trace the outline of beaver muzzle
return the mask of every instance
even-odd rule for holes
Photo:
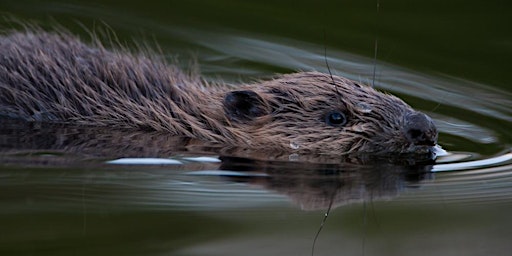
[[[420,112],[412,112],[404,115],[404,122],[403,131],[406,137],[411,144],[418,146],[435,146],[437,143],[438,134],[437,129],[434,123],[430,117]]]

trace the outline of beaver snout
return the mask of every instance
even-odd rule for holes
[[[405,115],[404,118],[404,127],[403,127],[406,138],[414,145],[418,145],[435,146],[437,142],[438,133],[435,125],[430,117],[420,112],[412,112]]]

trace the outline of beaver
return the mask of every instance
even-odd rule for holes
[[[17,119],[32,122],[61,123],[156,131],[193,138],[222,145],[261,150],[327,154],[380,153],[426,153],[432,151],[437,142],[438,134],[432,119],[423,113],[416,111],[399,98],[343,77],[311,71],[276,76],[272,79],[234,86],[221,82],[208,82],[197,75],[187,73],[150,51],[133,52],[121,47],[107,47],[96,38],[92,43],[86,43],[70,33],[61,31],[26,30],[22,31],[11,31],[0,36],[0,117],[4,119]]]

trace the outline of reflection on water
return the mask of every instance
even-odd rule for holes
[[[179,200],[190,200],[189,204],[198,207],[212,207],[201,195],[214,191],[210,188],[197,188],[191,180],[221,179],[221,183],[255,185],[259,194],[263,190],[292,201],[303,209],[326,209],[328,205],[339,206],[351,203],[395,198],[406,189],[422,187],[426,184],[432,184],[436,187],[449,177],[464,177],[460,180],[476,179],[487,184],[488,189],[492,188],[489,178],[500,180],[500,184],[507,184],[510,173],[511,153],[505,153],[498,156],[472,161],[470,155],[454,152],[438,157],[437,162],[421,160],[417,162],[410,158],[382,159],[363,155],[346,157],[320,156],[293,156],[292,161],[289,155],[265,154],[258,152],[238,151],[232,148],[227,149],[182,137],[174,137],[159,133],[112,130],[100,128],[19,123],[15,121],[4,121],[0,127],[0,158],[6,167],[3,173],[5,185],[21,186],[29,192],[36,188],[25,183],[33,176],[37,179],[44,177],[45,186],[57,185],[58,189],[45,191],[51,194],[44,196],[65,198],[62,186],[75,191],[71,195],[78,194],[89,181],[96,185],[105,181],[104,186],[95,190],[105,190],[105,195],[114,191],[113,197],[94,198],[97,194],[82,195],[80,199],[107,205],[115,201],[163,207],[181,207],[171,199],[176,197],[175,191],[187,192],[179,195]],[[33,171],[27,172],[18,166],[46,167],[53,171],[37,174]],[[238,191],[229,191],[224,188],[219,189],[217,196],[248,196]],[[150,195],[133,197],[131,190],[117,187],[140,188]],[[461,171],[467,172],[445,175],[434,180],[434,173]],[[268,202],[269,198],[257,196],[251,199]],[[504,198],[509,198],[512,193],[500,190]],[[232,207],[240,206],[239,201],[233,201]],[[445,196],[443,200],[449,200],[450,196]],[[70,203],[81,202],[70,199]],[[60,169],[59,176],[53,176]],[[12,168],[17,171],[7,171]],[[247,190],[249,194],[255,191]]]
[[[256,4],[235,4],[236,9],[218,13],[206,3],[185,8],[188,2],[174,3],[172,12],[158,4],[132,8],[132,2],[117,7],[105,0],[98,4],[74,2],[26,3],[2,0],[1,9],[17,16],[44,20],[49,15],[74,33],[85,35],[82,26],[94,31],[98,21],[111,26],[122,42],[135,38],[136,45],[142,42],[140,30],[149,31],[141,34],[157,41],[164,53],[178,54],[185,63],[192,50],[206,79],[215,80],[218,76],[233,83],[299,69],[327,72],[326,60],[334,73],[390,91],[433,117],[440,131],[440,144],[450,153],[436,159],[435,163],[414,161],[409,159],[335,158],[268,152],[264,154],[221,148],[185,138],[170,137],[164,134],[111,131],[94,128],[49,126],[0,121],[0,255],[7,255],[306,255],[310,253],[314,236],[329,205],[334,206],[316,244],[314,255],[506,255],[510,250],[512,203],[512,164],[511,160],[512,128],[512,95],[507,87],[498,88],[445,74],[443,70],[457,70],[459,63],[465,78],[485,74],[484,81],[506,69],[503,55],[511,52],[505,31],[469,40],[463,46],[449,40],[450,26],[438,26],[417,28],[414,15],[407,15],[412,27],[400,27],[392,10],[386,1],[381,10],[383,22],[380,37],[381,53],[386,51],[386,45],[414,40],[413,47],[378,55],[376,81],[372,81],[374,61],[349,52],[364,52],[365,43],[373,51],[375,32],[366,13],[375,14],[375,4],[371,2],[369,11],[342,2],[344,15],[331,14],[336,23],[328,24],[327,43],[321,40],[323,17],[293,18],[294,11],[303,7],[270,5],[251,15],[244,22],[240,19],[219,22],[225,16],[246,16],[240,11]],[[435,53],[431,61],[446,60],[447,64],[427,74],[379,61],[403,54],[426,55],[423,51]],[[468,13],[473,25],[465,28],[474,37],[479,26],[498,28],[483,21],[488,15]],[[437,9],[434,16],[418,15],[423,22],[439,22]],[[508,84],[508,76],[490,78],[497,84]],[[475,52],[467,57],[445,53],[460,51]],[[483,38],[488,38],[494,47],[481,47]],[[260,28],[256,24],[263,18],[273,20]],[[439,37],[450,46],[439,45]],[[481,63],[498,63],[496,68]],[[423,63],[414,63],[412,67],[424,67]],[[464,14],[465,5],[456,7]],[[452,19],[462,14],[447,14]],[[215,7],[223,8],[219,0]],[[290,17],[281,17],[285,11]],[[191,13],[179,14],[186,9]],[[307,3],[308,14],[312,7]]]
[[[235,183],[255,184],[262,188],[290,198],[304,209],[324,209],[330,204],[337,206],[349,203],[396,197],[405,187],[413,186],[428,177],[433,164],[432,160],[415,162],[412,158],[380,159],[363,156],[349,156],[344,158],[333,156],[300,156],[295,154],[293,161],[289,161],[290,156],[264,152],[250,152],[233,148],[218,148],[186,138],[174,137],[159,133],[145,132],[133,132],[90,127],[73,127],[57,125],[36,125],[13,121],[6,121],[0,127],[0,140],[5,142],[0,147],[1,157],[3,164],[28,166],[69,167],[88,170],[105,169],[106,173],[91,170],[92,178],[98,174],[110,181],[120,178],[119,184],[130,187],[140,187],[152,193],[157,187],[157,201],[167,197],[162,194],[168,188],[191,192],[187,188],[198,189],[183,181],[177,182],[169,172],[174,171],[183,175],[192,174],[196,177],[216,176]],[[55,184],[76,188],[80,191],[80,184],[88,178],[82,172],[74,178],[74,172],[63,170],[65,179],[58,177],[49,180]],[[157,179],[145,173],[132,173],[124,178],[116,170],[131,169],[136,167],[142,169],[156,169]],[[168,203],[144,203],[176,208],[172,201]],[[231,191],[220,190],[220,194],[233,195]],[[201,199],[196,201],[197,205],[208,206]],[[131,199],[126,201],[132,203],[141,201]],[[111,184],[103,189],[112,190]],[[13,179],[8,184],[12,185],[16,183]],[[208,157],[204,154],[218,154]],[[157,176],[166,171],[163,177]],[[10,174],[17,178],[16,172]],[[63,192],[59,188],[55,193]]]
[[[410,165],[400,165],[384,162],[377,162],[367,163],[363,165],[359,163],[343,162],[336,164],[316,164],[272,162],[266,161],[256,161],[242,158],[222,157],[222,164],[219,169],[265,172],[266,176],[240,176],[224,175],[234,181],[256,184],[267,190],[273,191],[286,196],[303,209],[311,210],[326,209],[331,205],[335,207],[351,203],[395,198],[401,192],[409,187],[416,187],[422,181],[430,178],[431,165],[427,163]]]

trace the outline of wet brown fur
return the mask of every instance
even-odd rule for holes
[[[221,83],[211,84],[197,76],[190,75],[150,54],[132,54],[120,49],[107,50],[97,39],[89,46],[67,32],[47,32],[36,31],[13,32],[0,36],[0,117],[40,122],[77,123],[88,125],[161,131],[225,145],[258,149],[275,149],[293,152],[306,152],[336,154],[359,152],[413,152],[427,148],[411,145],[403,134],[404,115],[415,112],[411,107],[396,97],[382,93],[342,77],[334,76],[334,86],[331,76],[316,72],[302,72],[279,76],[274,79],[234,87]],[[237,116],[228,110],[225,103],[226,95],[234,91],[247,91],[255,93],[259,99],[257,115],[246,117]],[[344,112],[348,122],[342,126],[333,126],[326,123],[326,115],[333,111]]]

